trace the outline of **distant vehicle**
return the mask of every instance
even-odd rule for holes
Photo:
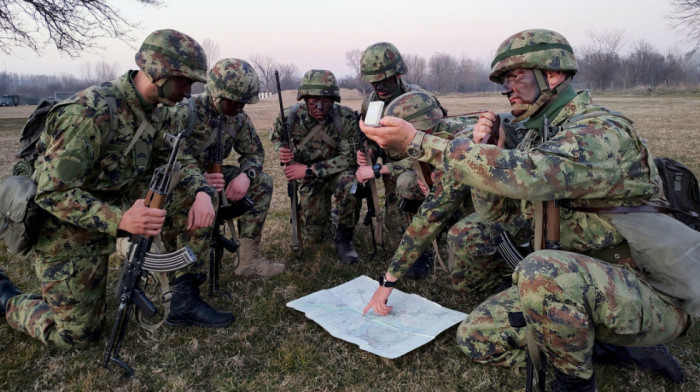
[[[18,95],[2,95],[0,98],[0,106],[15,106],[19,105],[20,100],[20,96]]]

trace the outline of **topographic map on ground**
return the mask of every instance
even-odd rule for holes
[[[363,317],[362,311],[378,287],[377,281],[366,276],[361,276],[353,280],[333,288],[319,291],[289,302],[287,306],[305,313],[307,317],[319,324],[333,336],[358,345],[364,350],[389,359],[394,359],[432,340],[441,332],[466,318],[467,314],[445,308],[440,305],[414,294],[406,294],[394,288],[388,302],[394,308],[388,316],[377,316],[371,310]]]

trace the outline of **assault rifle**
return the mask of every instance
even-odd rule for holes
[[[220,289],[220,272],[224,251],[232,253],[237,251],[239,245],[235,240],[235,231],[232,219],[239,217],[249,211],[255,202],[247,196],[231,205],[230,206],[224,190],[219,193],[219,200],[209,252],[210,263],[209,274],[209,296],[223,296],[231,297],[230,293]],[[216,133],[214,142],[207,149],[207,172],[223,174],[223,160],[222,125],[225,117],[222,115],[212,121],[212,128]],[[225,236],[226,226],[231,234],[230,239]]]
[[[287,190],[291,205],[292,242],[292,250],[298,257],[303,252],[299,216],[299,210],[297,189],[298,185],[296,180],[288,181]],[[293,124],[287,124],[285,116],[279,75],[278,71],[275,71],[275,77],[280,109],[280,118],[283,131],[281,136],[282,146],[286,147],[294,154],[296,151],[291,133]]]
[[[354,195],[360,200],[367,199],[367,212],[363,220],[363,225],[370,227],[373,244],[373,256],[377,251],[377,244],[383,248],[384,244],[383,226],[384,222],[378,195],[376,182],[376,178],[371,178],[363,185],[356,182],[351,189],[350,193]],[[371,166],[372,162],[372,155],[365,134],[359,131],[359,136],[362,141],[362,147],[367,161]]]
[[[166,272],[174,271],[183,268],[196,261],[196,257],[192,251],[186,247],[170,254],[153,254],[149,252],[154,238],[141,235],[134,235],[131,239],[131,244],[114,294],[119,301],[117,314],[107,347],[104,354],[103,366],[109,369],[109,363],[114,362],[126,371],[126,377],[131,377],[135,371],[119,358],[119,354],[127,328],[132,306],[136,305],[136,319],[153,317],[157,312],[157,308],[144,292],[141,286],[142,280],[146,280],[149,273],[159,273],[163,293],[168,292]],[[146,207],[163,209],[168,194],[178,182],[180,165],[177,160],[184,132],[180,132],[176,137],[168,134],[164,136],[173,149],[168,162],[155,170],[144,203]],[[164,317],[169,313],[169,307],[170,293],[163,295]],[[153,329],[159,327],[159,323],[149,326]],[[144,327],[148,326],[142,323]]]

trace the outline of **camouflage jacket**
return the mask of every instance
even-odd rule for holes
[[[532,220],[534,213],[533,201],[572,199],[576,205],[600,206],[638,205],[652,197],[657,190],[654,181],[659,181],[656,167],[648,165],[649,151],[637,135],[631,121],[592,104],[589,93],[585,91],[577,94],[558,114],[551,122],[551,126],[561,126],[559,132],[551,136],[546,143],[540,144],[536,139],[516,150],[507,150],[488,145],[478,145],[467,139],[461,138],[450,141],[427,135],[423,141],[422,148],[425,153],[420,159],[439,165],[457,180],[473,187],[475,209],[486,220],[510,222],[520,213]],[[576,212],[561,208],[561,244],[564,249],[579,252],[612,246],[622,242],[623,238],[604,215]]]
[[[402,239],[391,261],[388,272],[399,279],[430,245],[447,227],[453,216],[463,217],[474,211],[470,187],[457,181],[452,176],[446,175],[440,170],[436,170],[437,177],[436,183],[421,205],[418,212],[413,218]],[[450,140],[456,137],[462,137],[471,138],[472,133],[478,117],[457,117],[443,120],[432,134]]]
[[[319,178],[336,174],[346,170],[350,170],[356,166],[355,154],[359,147],[359,128],[355,112],[347,107],[335,104],[331,110],[336,112],[339,117],[341,128],[339,133],[331,113],[322,125],[322,132],[333,140],[336,146],[329,144],[319,132],[302,146],[301,142],[319,122],[309,115],[305,103],[301,103],[296,113],[292,131],[292,141],[296,149],[294,156],[295,162],[313,166],[313,169]],[[277,151],[281,146],[283,133],[287,124],[282,124],[279,115],[274,124],[274,129],[271,139]],[[285,113],[285,119],[289,119],[290,108],[286,108]]]
[[[38,144],[39,157],[35,163],[37,187],[36,203],[58,219],[94,232],[98,232],[116,236],[118,226],[123,214],[124,189],[140,180],[148,181],[155,167],[167,162],[172,149],[164,139],[165,130],[162,126],[165,112],[159,108],[145,109],[140,97],[133,86],[131,77],[137,71],[129,71],[119,79],[86,89],[71,98],[56,105],[47,118],[46,129]],[[199,171],[193,158],[185,154],[179,156],[182,166],[179,185],[186,187],[193,195],[200,190],[212,191]],[[100,145],[110,130],[110,112],[105,98],[101,93],[111,91],[116,96],[118,125],[109,144],[103,150]],[[127,155],[123,156],[143,120],[148,124]]]
[[[200,168],[204,173],[208,162],[207,149],[215,140],[216,135],[213,131],[217,120],[221,117],[222,123],[221,141],[223,146],[222,156],[225,160],[234,150],[238,155],[238,166],[242,169],[252,168],[258,173],[262,172],[265,152],[259,137],[248,115],[244,112],[232,117],[219,114],[214,105],[213,96],[206,92],[192,97],[196,106],[194,125],[192,133],[188,135],[188,152],[198,161]],[[173,124],[181,129],[185,129],[190,120],[190,110],[188,101],[183,101],[174,108]]]

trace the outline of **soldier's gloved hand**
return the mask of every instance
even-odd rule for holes
[[[141,235],[151,237],[159,234],[166,215],[166,211],[162,209],[145,207],[144,203],[144,199],[137,199],[134,203],[123,215],[118,225],[118,229],[126,231],[133,234]]]
[[[380,147],[390,151],[398,152],[402,152],[406,151],[407,147],[417,132],[413,125],[400,118],[387,116],[380,119],[380,127],[373,127],[365,125],[364,121],[360,119],[360,127],[367,137],[376,142]]]
[[[306,177],[306,165],[301,164],[297,163],[293,163],[284,167],[284,174],[288,181],[300,179]]]
[[[188,214],[187,230],[190,231],[209,226],[212,224],[215,218],[215,211],[213,206],[211,197],[205,192],[198,192]]]
[[[357,163],[359,166],[363,166],[367,165],[367,161],[366,156],[362,151],[357,151],[356,155],[356,159]]]
[[[204,173],[203,175],[208,184],[216,189],[217,192],[219,192],[224,188],[225,182],[224,177],[222,173]]]
[[[287,164],[293,160],[294,156],[290,149],[285,147],[280,147],[279,154],[279,158],[281,163],[283,164]]]
[[[356,172],[356,177],[358,181],[359,182],[363,184],[368,180],[374,178],[374,174],[373,170],[371,166],[359,166]]]
[[[487,136],[491,136],[494,131],[493,129],[495,122],[496,116],[495,112],[488,110],[484,110],[479,115],[479,119],[474,127],[473,135],[473,139],[476,144],[480,144]],[[499,132],[498,143],[498,147],[503,147],[505,142],[505,133],[503,127],[500,125],[498,132]]]
[[[240,173],[234,180],[230,182],[226,188],[226,192],[225,193],[227,198],[232,201],[237,201],[244,197],[247,193],[250,186],[250,180],[248,176],[244,173]]]

